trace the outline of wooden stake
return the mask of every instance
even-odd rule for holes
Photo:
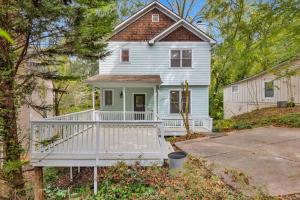
[[[44,200],[44,196],[43,183],[43,168],[41,167],[34,167],[34,200]]]

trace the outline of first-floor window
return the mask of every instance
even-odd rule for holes
[[[266,95],[263,95],[267,98],[273,98],[274,96],[274,81],[268,81],[270,82],[265,82],[264,85],[264,94]]]
[[[111,90],[104,90],[104,105],[107,106],[111,106],[113,103],[113,91]]]
[[[180,94],[180,91],[178,90],[171,90],[170,93],[170,113],[179,113],[181,109],[184,112],[186,112],[186,94],[183,90]],[[190,100],[191,98],[190,91],[188,91],[189,95],[188,104],[188,111],[190,114],[190,110],[191,106],[190,107],[191,102]]]

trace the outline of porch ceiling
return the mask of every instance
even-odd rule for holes
[[[122,87],[135,86],[139,87],[143,86],[160,85],[162,82],[160,76],[161,75],[94,75],[96,76],[89,77],[86,81],[88,84],[100,86],[115,86]]]

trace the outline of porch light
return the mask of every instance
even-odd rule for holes
[[[123,97],[123,92],[121,91],[120,96],[121,100]]]

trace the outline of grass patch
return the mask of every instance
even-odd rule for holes
[[[224,132],[233,130],[238,129],[247,129],[266,126],[270,126],[270,125],[279,127],[300,128],[300,107],[296,107],[292,108],[266,108],[258,110],[235,117],[231,119],[225,120],[214,120],[214,127],[213,131],[218,132]]]
[[[137,165],[133,167],[129,167],[121,163],[114,167],[103,168],[99,169],[99,184],[98,193],[95,197],[92,192],[92,169],[88,168],[80,172],[86,181],[84,183],[75,173],[74,183],[70,184],[67,180],[64,184],[62,181],[70,175],[63,170],[55,174],[52,168],[46,175],[47,199],[66,199],[70,197],[70,199],[107,199],[111,200],[118,199],[201,199],[272,199],[271,197],[258,191],[254,197],[249,198],[245,194],[236,191],[227,185],[216,175],[208,168],[205,162],[199,159],[193,157],[189,157],[187,162],[183,171],[169,171],[167,167],[142,167]]]

